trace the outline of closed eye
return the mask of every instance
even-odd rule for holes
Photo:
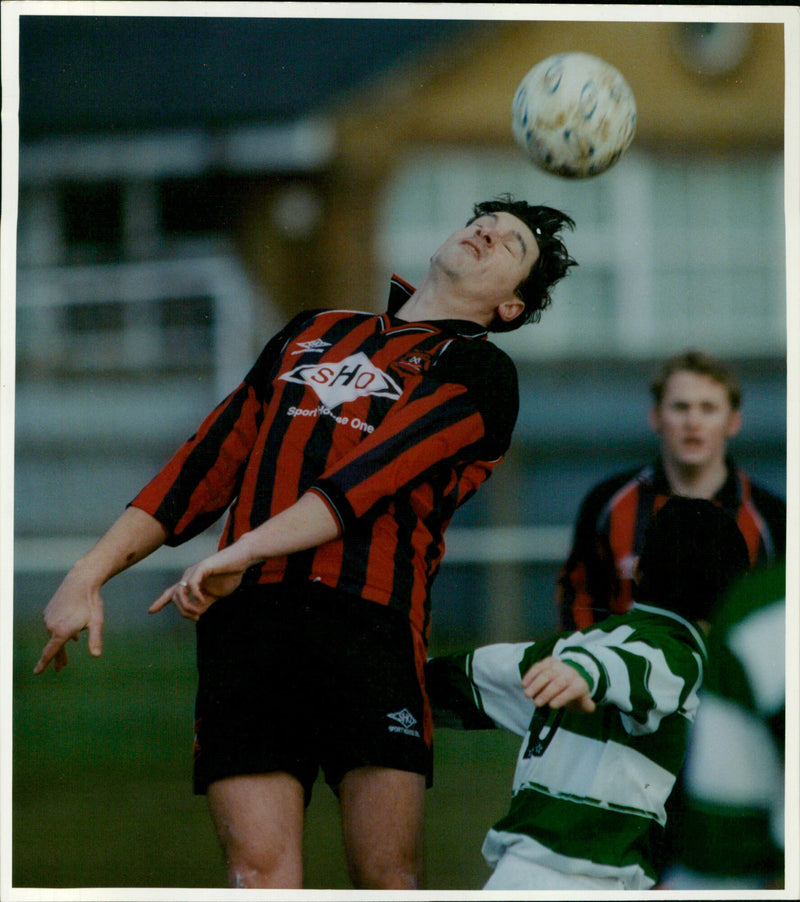
[[[509,247],[509,253],[517,260],[521,262],[525,259],[527,250],[523,241],[519,244],[513,241]]]

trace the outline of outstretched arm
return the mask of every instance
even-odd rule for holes
[[[238,587],[247,569],[272,557],[277,557],[312,548],[338,537],[340,530],[339,522],[326,503],[316,493],[308,492],[293,505],[242,536],[234,543],[186,570],[180,582],[167,589],[149,608],[149,613],[156,613],[172,601],[184,617],[196,621],[205,610],[218,599],[231,593]]]
[[[435,726],[463,729],[483,729],[498,727],[522,736],[526,734],[534,709],[533,703],[520,692],[520,664],[526,652],[534,648],[534,642],[498,643],[481,647],[469,652],[429,659],[425,666],[426,690],[431,702]]]
[[[93,548],[73,566],[45,608],[44,619],[50,637],[33,672],[39,675],[53,660],[55,671],[61,670],[68,662],[65,645],[69,639],[77,641],[78,635],[84,629],[88,630],[88,645],[90,653],[97,658],[102,652],[103,603],[99,589],[115,575],[143,559],[161,546],[167,537],[166,529],[154,518],[136,507],[128,507]]]

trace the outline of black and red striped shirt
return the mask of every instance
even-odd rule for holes
[[[168,530],[167,544],[177,545],[202,531],[227,510],[229,514],[220,545],[224,547],[312,491],[322,497],[341,525],[340,537],[314,549],[266,561],[247,574],[248,582],[315,581],[403,611],[421,636],[428,637],[431,589],[444,551],[444,532],[454,512],[487,479],[508,448],[518,409],[517,372],[508,356],[487,340],[483,326],[463,321],[405,322],[389,312],[379,315],[339,310],[301,313],[268,343],[240,386],[205,419],[201,426],[131,503],[154,516]],[[396,310],[413,290],[395,276],[388,310]]]
[[[563,629],[583,629],[610,614],[623,613],[630,609],[633,598],[633,574],[643,543],[647,523],[672,494],[661,460],[653,464],[615,475],[598,484],[584,498],[577,518],[571,551],[558,577],[558,599],[560,624]],[[729,458],[727,462],[728,477],[713,500],[734,516],[747,544],[752,567],[776,563],[784,557],[786,541],[786,507],[783,501],[756,483]]]

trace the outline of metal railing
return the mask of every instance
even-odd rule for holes
[[[572,526],[498,526],[474,528],[465,527],[451,528],[446,534],[447,548],[444,560],[446,564],[497,564],[518,563],[555,564],[561,562],[567,555]],[[53,573],[66,572],[79,557],[87,552],[96,541],[96,537],[80,536],[63,537],[18,537],[15,541],[15,572],[20,573]],[[177,548],[161,549],[135,566],[137,570],[159,571],[166,570],[180,571],[216,550],[218,535],[212,530]]]
[[[210,255],[149,261],[72,266],[39,266],[20,269],[17,276],[17,367],[18,379],[42,369],[101,375],[106,372],[143,374],[195,362],[198,356],[211,355],[201,363],[212,371],[216,395],[220,397],[239,381],[254,352],[256,296],[234,255],[222,251]]]

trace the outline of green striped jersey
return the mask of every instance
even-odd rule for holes
[[[579,632],[559,634],[543,642],[489,645],[467,653],[428,661],[427,684],[437,724],[473,728],[499,726],[524,737],[517,760],[511,804],[507,814],[490,829],[482,848],[488,863],[494,864],[508,847],[543,866],[567,873],[619,878],[630,889],[648,889],[657,879],[651,861],[651,846],[666,822],[665,805],[685,756],[688,728],[696,713],[706,650],[699,630],[679,616],[660,608],[637,604],[629,613],[610,617]],[[536,661],[551,655],[571,664],[589,681],[597,708],[593,714],[537,708],[522,692],[521,677]]]

